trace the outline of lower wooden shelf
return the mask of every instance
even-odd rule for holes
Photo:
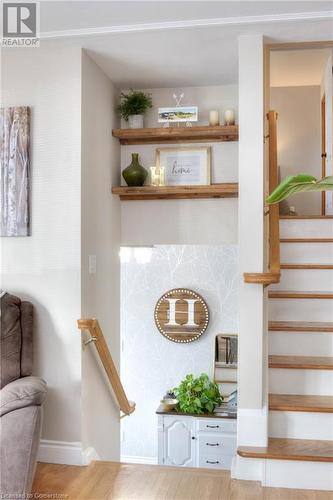
[[[169,199],[198,199],[221,198],[234,198],[238,197],[238,183],[222,183],[220,184],[203,185],[193,186],[161,186],[157,187],[153,186],[129,187],[128,186],[112,187],[112,193],[119,195],[121,200],[146,200]]]

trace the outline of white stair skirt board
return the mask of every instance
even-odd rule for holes
[[[280,411],[269,411],[269,436],[275,438],[305,439],[316,440],[332,440],[333,434],[333,413],[300,412]]]
[[[81,442],[68,442],[48,440],[41,440],[37,458],[37,461],[42,462],[58,464],[75,465],[88,465],[93,460],[101,460],[94,448],[89,447],[84,450],[83,451]]]
[[[269,368],[269,392],[276,394],[288,394],[311,395],[332,395],[333,379],[333,370],[315,370],[293,369],[285,369]]]
[[[321,321],[323,322],[328,321],[333,321],[333,299],[269,299],[269,321]]]
[[[237,419],[237,446],[266,446],[267,442],[268,428],[268,411],[267,407],[260,409],[248,409],[238,408]],[[251,459],[240,457],[238,454],[233,457],[231,468],[231,477],[237,479],[260,481],[263,479],[263,460],[259,459]]]
[[[333,238],[333,219],[281,219],[280,222],[280,238]]]
[[[333,463],[280,460],[272,460],[266,459],[264,464],[264,468],[262,486],[270,487],[291,488],[329,491],[333,489]]]
[[[151,457],[133,456],[121,455],[121,462],[124,463],[142,464],[149,465],[156,465],[158,462],[157,457]]]
[[[308,356],[333,356],[333,332],[321,332],[317,333],[309,332],[276,332],[274,331],[269,333],[269,354],[274,355],[285,355]]]
[[[274,285],[273,289],[301,291],[333,291],[333,270],[295,270],[283,269],[281,272],[281,279],[279,284]]]
[[[237,415],[237,446],[266,446],[268,433],[267,427],[268,419],[268,411],[267,407],[260,409],[246,409],[238,408]]]
[[[304,263],[325,264],[333,264],[333,243],[281,243],[280,247],[281,255],[281,263],[293,263],[300,264]]]
[[[237,455],[233,458],[231,469],[231,478],[234,479],[244,480],[263,481],[264,468],[264,460],[259,459],[247,458],[239,457],[241,456]]]

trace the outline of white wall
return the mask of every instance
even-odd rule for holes
[[[281,178],[299,173],[307,173],[317,178],[321,178],[321,134],[320,129],[321,125],[320,112],[320,86],[305,86],[303,87],[274,87],[270,89],[270,107],[278,112],[278,161],[281,173]],[[288,206],[295,206],[297,213],[302,214],[320,214],[321,206],[321,193],[301,193],[288,198]]]
[[[157,419],[155,412],[161,399],[168,389],[175,387],[189,372],[199,376],[203,371],[213,378],[215,343],[215,336],[220,333],[234,333],[238,331],[238,249],[236,245],[213,246],[201,245],[173,245],[141,250],[149,262],[143,263],[137,262],[132,254],[130,262],[123,262],[121,266],[121,335],[122,344],[121,365],[121,375],[126,390],[130,398],[136,401],[136,412],[122,421],[122,433],[121,454],[123,460],[136,460],[153,463],[157,458]],[[206,300],[210,314],[210,322],[207,330],[200,339],[188,344],[180,344],[169,341],[161,335],[154,323],[154,310],[156,303],[162,294],[171,288],[184,287],[195,290]]]
[[[80,50],[71,48],[57,49],[46,46],[36,49],[2,49],[2,101],[4,105],[31,105],[31,152],[32,182],[31,237],[1,238],[1,249],[2,287],[12,293],[31,301],[35,307],[34,374],[39,375],[47,381],[49,390],[45,407],[42,437],[46,439],[75,442],[81,440],[81,413],[80,408],[81,394],[81,351],[80,336],[75,323],[81,314],[80,235],[80,161],[80,136],[81,132],[80,111]]]
[[[265,312],[265,303],[262,285],[244,283],[243,272],[263,272],[264,266],[264,207],[263,203],[264,173],[264,70],[263,38],[260,34],[239,37],[239,117],[240,131],[239,154],[239,187],[240,191],[239,206],[240,294],[239,313],[240,318],[239,333],[239,358],[238,381],[239,394],[238,427],[238,445],[266,446],[267,436],[267,412],[265,408],[266,400],[263,366],[266,366],[265,351],[265,341],[267,326],[264,320]],[[235,476],[241,479],[243,471],[238,458],[238,468]],[[256,467],[256,463],[252,461],[247,467]]]
[[[237,241],[237,199],[218,199],[216,200],[162,200],[150,202],[143,201],[122,202],[122,245],[169,244],[219,244]],[[238,85],[225,85],[227,86],[189,87],[181,89],[186,94],[182,103],[186,105],[197,105],[199,109],[199,125],[208,125],[209,110],[219,109],[221,120],[225,109],[235,108],[237,118],[238,102]],[[238,142],[204,143],[212,147],[212,183],[237,182],[238,176]],[[121,171],[131,163],[131,153],[138,152],[140,156],[141,164],[149,170],[149,166],[154,165],[156,148],[169,146],[157,145],[121,146]],[[170,106],[174,105],[173,93],[180,94],[180,89],[147,89],[152,96],[154,108],[147,113],[145,124],[149,127],[159,126],[157,120],[157,108],[163,106]]]
[[[82,57],[82,209],[81,216],[82,242],[82,318],[96,317],[99,321],[115,363],[119,367],[120,347],[120,261],[119,257],[120,239],[120,203],[118,197],[111,195],[111,185],[119,182],[119,163],[120,149],[119,142],[111,137],[111,130],[118,126],[115,110],[115,92],[110,80],[83,50]],[[82,419],[83,423],[82,440],[84,448],[92,446],[100,458],[106,460],[119,460],[120,423],[118,406],[114,402],[109,382],[104,375],[104,369],[97,357],[93,344],[82,352]],[[97,255],[97,274],[89,274],[88,267],[89,255]]]

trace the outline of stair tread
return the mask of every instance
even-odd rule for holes
[[[301,298],[308,299],[306,298],[313,299],[333,299],[333,291],[302,291],[282,290],[270,290],[269,293],[269,298],[297,298],[295,299]]]
[[[287,439],[285,438],[269,438],[267,447],[248,447],[242,446],[238,448],[237,453],[241,456],[247,458],[260,458],[286,460],[315,461],[324,462],[333,462],[333,441],[313,440]]]
[[[312,369],[333,370],[333,357],[313,356],[301,356],[279,355],[269,355],[269,361],[268,363],[270,368],[302,369]]]
[[[296,219],[294,220],[301,219],[309,219],[307,220],[316,219],[321,219],[326,220],[324,219],[330,220],[328,219],[333,219],[333,215],[298,215],[294,216],[286,215],[280,215],[280,219]]]
[[[333,264],[329,264],[323,263],[324,264],[304,263],[300,264],[294,263],[281,263],[281,269],[321,269],[325,270],[333,269]]]
[[[269,394],[269,409],[276,411],[288,411],[311,412],[333,413],[333,396],[305,395],[283,394]]]
[[[269,331],[284,331],[307,332],[333,332],[333,322],[315,322],[293,321],[270,321],[268,327]]]
[[[333,238],[281,238],[280,241],[280,243],[333,243]]]

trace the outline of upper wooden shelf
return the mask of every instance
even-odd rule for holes
[[[111,134],[120,140],[120,144],[125,145],[151,144],[162,143],[185,143],[227,141],[238,141],[238,125],[233,126],[213,126],[178,127],[160,128],[123,129],[114,129]]]
[[[220,198],[234,198],[238,196],[238,183],[225,183],[223,184],[202,185],[196,186],[161,186],[157,187],[151,186],[133,187],[121,186],[112,188],[112,193],[119,195],[121,200],[145,200],[168,199],[197,199]]]

